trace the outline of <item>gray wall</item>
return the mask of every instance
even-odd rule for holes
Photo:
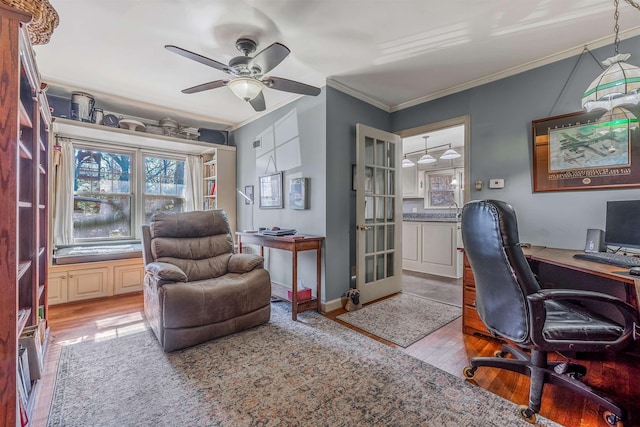
[[[587,53],[581,61],[562,95],[558,98],[578,58],[570,58],[456,94],[391,114],[393,132],[464,115],[471,115],[470,183],[482,179],[485,188],[480,192],[470,188],[470,199],[500,199],[511,203],[517,211],[521,241],[539,245],[562,248],[579,249],[584,247],[587,228],[605,228],[606,200],[640,199],[640,189],[572,191],[533,193],[531,171],[532,160],[531,121],[581,110],[580,97],[589,84],[602,70]],[[620,51],[633,54],[628,63],[637,64],[640,60],[640,36],[620,43]],[[489,178],[505,178],[505,189],[488,189]],[[601,60],[613,55],[613,47],[609,46],[594,51],[594,55]]]
[[[254,185],[254,205],[245,205],[244,200],[240,195],[237,199],[237,219],[239,230],[250,228],[251,206],[254,214],[254,228],[277,226],[283,228],[295,228],[299,233],[326,236],[325,202],[327,197],[326,184],[326,125],[325,90],[318,97],[304,97],[270,113],[230,133],[230,144],[237,146],[237,185],[242,191],[246,185]],[[301,166],[284,172],[284,187],[285,205],[284,209],[260,209],[258,202],[258,177],[266,173],[256,170],[255,152],[252,144],[258,135],[292,112],[297,116],[298,132],[300,144]],[[273,281],[287,285],[291,285],[291,252],[265,248],[266,265],[269,269]],[[310,210],[290,210],[288,201],[289,180],[291,176],[310,178]],[[315,251],[299,253],[298,277],[304,280],[305,286],[315,288],[316,278],[316,256]],[[323,281],[326,276],[323,270]]]
[[[356,204],[355,193],[352,189],[352,166],[356,161],[356,124],[360,123],[386,131],[390,131],[390,114],[332,88],[327,86],[327,160],[326,175],[328,194],[326,206],[327,231],[326,254],[327,276],[326,300],[338,299],[349,289],[351,274],[351,266],[355,266],[355,238]]]

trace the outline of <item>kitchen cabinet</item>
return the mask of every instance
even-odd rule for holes
[[[462,253],[458,250],[459,244],[459,232],[460,224],[456,222],[437,221],[433,222],[421,221],[404,221],[403,226],[403,269],[454,278],[462,278]]]
[[[402,192],[403,198],[422,198],[424,195],[424,174],[418,171],[417,163],[410,167],[402,167]]]

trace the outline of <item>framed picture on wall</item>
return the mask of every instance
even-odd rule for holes
[[[640,131],[638,127],[638,119],[628,111],[619,107],[607,112],[597,111],[588,113],[579,112],[532,121],[533,187],[534,192],[579,190],[640,187]]]
[[[248,185],[244,187],[244,192],[249,199],[245,199],[245,205],[253,204],[254,202],[254,186],[252,185]]]
[[[300,210],[309,209],[309,178],[294,178],[290,180],[289,191],[289,205],[290,209]]]
[[[279,172],[259,177],[259,208],[264,209],[280,209],[284,207],[283,194],[283,172]]]

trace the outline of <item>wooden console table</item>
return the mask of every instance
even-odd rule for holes
[[[288,298],[288,288],[278,285],[272,284],[272,295],[278,298],[291,302],[292,306],[292,319],[297,321],[297,313],[309,310],[315,310],[321,313],[321,275],[322,243],[325,237],[315,236],[272,236],[256,233],[236,232],[238,240],[239,253],[242,253],[243,245],[260,245],[260,255],[264,257],[264,247],[268,247],[292,252],[292,299]],[[297,255],[299,251],[316,250],[317,258],[317,283],[316,296],[308,300],[298,301],[297,288]]]

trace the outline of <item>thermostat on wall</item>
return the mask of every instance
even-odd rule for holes
[[[504,179],[490,179],[489,182],[489,188],[504,188]]]

